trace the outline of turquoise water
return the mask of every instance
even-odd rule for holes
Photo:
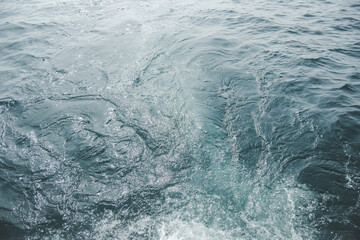
[[[2,0],[0,4],[0,239],[273,239],[359,239],[360,229],[360,5],[356,0],[337,1],[225,0],[196,1],[148,0],[123,1],[107,0],[88,1]]]

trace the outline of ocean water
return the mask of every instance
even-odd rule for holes
[[[355,0],[197,0],[62,0],[0,0],[0,239],[159,239],[163,240],[298,239],[360,239],[360,3]]]

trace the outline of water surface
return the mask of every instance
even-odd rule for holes
[[[0,7],[0,239],[356,239],[360,234],[360,6],[356,0],[337,1],[225,0],[196,1],[154,0],[117,1],[113,0],[12,1],[2,0]]]

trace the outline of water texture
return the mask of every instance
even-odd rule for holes
[[[206,0],[193,1],[157,0],[85,0],[46,1],[42,0],[0,0],[0,239],[261,239],[358,239],[360,231],[360,4],[354,0],[297,0],[293,1],[279,0]]]

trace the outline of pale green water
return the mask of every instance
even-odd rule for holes
[[[360,168],[360,5],[355,1],[164,1],[79,1],[0,1],[0,239],[356,239],[360,234],[359,172]]]

